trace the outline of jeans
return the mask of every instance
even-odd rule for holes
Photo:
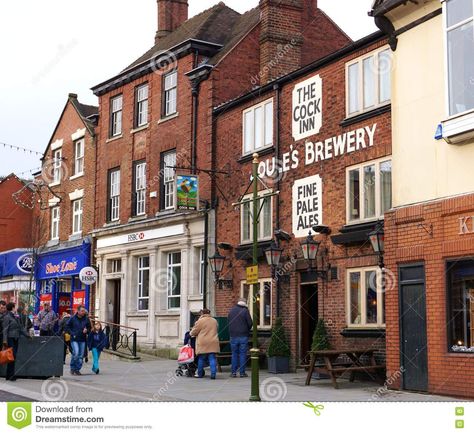
[[[86,342],[71,341],[72,355],[70,365],[71,371],[72,371],[76,372],[81,370],[83,362],[83,358],[86,345]]]
[[[248,337],[232,337],[231,340],[232,362],[232,374],[236,374],[239,366],[240,368],[240,373],[241,375],[245,374],[246,370],[248,343],[249,340]]]
[[[91,353],[92,351],[93,362],[92,371],[95,372],[99,371],[99,361],[101,353],[97,348],[92,348]]]
[[[15,359],[16,361],[17,350],[18,352],[19,339],[17,338],[8,338],[7,340],[7,344],[9,348],[12,348]],[[6,375],[6,379],[9,380],[15,378],[15,360],[7,365]]]
[[[201,379],[204,375],[204,369],[206,362],[209,362],[209,364],[211,372],[211,377],[215,378],[216,377],[217,369],[217,365],[216,354],[214,353],[211,353],[207,354],[200,354],[198,360],[198,375]]]

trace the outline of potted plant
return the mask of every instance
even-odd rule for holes
[[[274,326],[272,329],[271,341],[268,350],[268,372],[275,374],[281,374],[290,372],[289,362],[291,353],[289,344],[286,337],[281,318],[277,318]]]
[[[316,326],[313,336],[311,351],[317,351],[326,350],[330,349],[330,344],[329,339],[324,320],[323,319],[319,319]],[[331,378],[327,375],[316,372],[312,375],[314,379],[326,379]]]

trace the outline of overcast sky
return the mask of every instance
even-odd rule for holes
[[[83,0],[79,1],[51,0],[21,0],[9,1],[1,0],[0,5],[0,143],[7,143],[42,152],[49,141],[69,92],[77,93],[81,102],[89,104],[97,104],[96,98],[89,89],[120,71],[152,46],[157,24],[155,0]],[[319,0],[319,7],[338,23],[353,39],[358,39],[376,30],[371,19],[366,15],[373,0]],[[19,173],[40,167],[39,156],[11,150],[0,145],[0,176],[14,172]],[[219,0],[189,0],[190,17],[214,5]],[[225,0],[227,5],[241,13],[258,5],[258,0]]]

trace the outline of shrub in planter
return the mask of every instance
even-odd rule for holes
[[[274,326],[272,329],[272,333],[269,347],[267,352],[268,354],[268,371],[275,374],[288,373],[290,372],[289,365],[289,360],[291,353],[289,344],[286,337],[281,318],[277,318]]]
[[[313,336],[311,351],[326,350],[330,349],[330,344],[328,334],[326,329],[325,324],[323,319],[319,319],[316,326]],[[316,372],[313,374],[313,378],[318,379],[326,379],[331,378],[327,375]]]

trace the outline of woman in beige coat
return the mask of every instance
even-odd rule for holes
[[[217,366],[216,353],[219,353],[220,349],[218,334],[218,324],[216,320],[212,318],[208,309],[202,309],[200,317],[191,331],[191,336],[196,337],[196,354],[199,356],[198,361],[198,374],[199,378],[204,377],[204,367],[206,362],[209,362],[211,373],[211,379],[216,379]]]

